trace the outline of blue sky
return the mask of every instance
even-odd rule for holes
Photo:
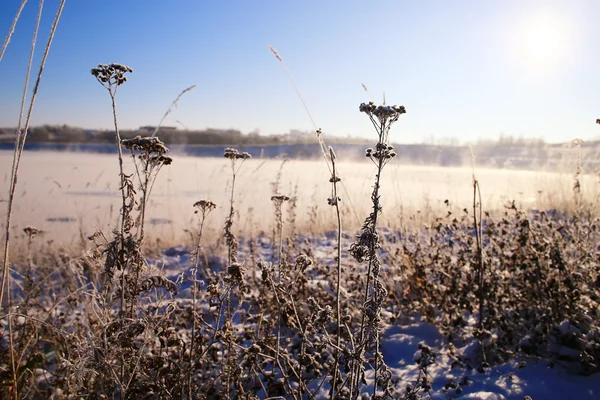
[[[576,137],[589,140],[600,136],[600,127],[593,123],[600,114],[600,2],[592,0],[538,1],[368,1],[314,0],[292,1],[106,0],[68,0],[48,60],[34,114],[33,124],[66,124],[90,128],[109,128],[112,123],[109,96],[90,74],[89,69],[100,63],[120,62],[135,69],[129,81],[120,88],[117,101],[121,127],[128,128],[156,124],[178,93],[194,83],[198,88],[186,95],[165,123],[193,128],[234,128],[246,133],[258,128],[262,134],[285,133],[291,129],[310,130],[314,129],[283,69],[267,47],[269,43],[282,55],[298,86],[315,121],[326,135],[373,136],[368,118],[358,112],[359,103],[372,99],[381,103],[384,91],[388,103],[404,105],[407,111],[391,132],[396,142],[422,142],[453,137],[465,142],[508,135],[544,138],[548,142],[568,141]],[[16,126],[22,86],[38,2],[29,0],[0,67],[0,126]],[[21,0],[0,1],[0,34],[3,40]],[[59,0],[46,0],[40,43],[44,43]]]

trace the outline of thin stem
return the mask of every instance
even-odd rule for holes
[[[139,230],[139,236],[138,241],[141,245],[143,241],[144,235],[144,224],[147,204],[149,196],[148,190],[150,178],[151,170],[149,170],[150,159],[150,155],[148,153],[148,157],[143,161],[144,165],[144,181],[141,187],[142,193],[142,197],[140,215],[139,221],[140,225]]]
[[[40,0],[38,13],[33,35],[25,82],[23,88],[18,125],[18,131],[15,143],[15,151],[13,157],[13,166],[11,174],[11,189],[16,186],[18,175],[18,170],[22,149],[22,133],[21,129],[27,94],[37,39],[43,8],[43,0]],[[13,384],[16,397],[17,393],[17,374],[13,351],[11,351],[11,365],[13,376]],[[13,338],[12,319],[10,316],[8,321],[9,329],[9,342],[11,349],[14,348],[13,343]],[[4,265],[7,265],[8,257],[8,249],[9,245],[8,238],[9,233],[7,223],[7,240],[5,250],[5,260]],[[15,192],[11,190],[8,214],[9,219],[12,213],[12,203]],[[12,306],[11,289],[10,281],[8,284],[8,305],[9,311]],[[4,290],[4,283],[8,276],[6,274],[3,278],[3,285],[0,291],[0,306],[2,303],[2,294]],[[6,273],[9,268],[5,268]]]
[[[483,335],[484,329],[484,321],[483,317],[484,311],[484,285],[485,281],[484,276],[484,266],[482,242],[482,215],[481,194],[479,184],[473,175],[473,222],[476,235],[476,239],[477,253],[476,253],[478,268],[478,283],[479,319],[478,323],[480,332],[480,335]],[[485,351],[483,347],[483,342],[481,339],[482,355],[484,362],[486,358]],[[477,195],[479,195],[479,222],[477,218]]]
[[[108,90],[110,95],[113,114],[113,120],[117,144],[119,165],[122,201],[121,222],[120,231],[121,251],[125,251],[125,226],[128,212],[127,208],[126,185],[123,163],[123,155],[116,108],[116,99],[117,85],[113,88],[109,86]],[[125,293],[126,283],[124,259],[119,254],[118,261],[120,265],[121,273],[121,282],[120,317],[124,320],[126,307],[125,300]],[[125,362],[122,357],[121,363],[120,378],[120,382],[124,382],[125,376]],[[126,396],[126,394],[121,390],[121,396]]]
[[[373,264],[376,257],[376,246],[377,244],[375,239],[378,216],[380,209],[379,194],[381,175],[385,161],[384,157],[378,157],[376,179],[371,198],[373,205],[373,212],[371,221],[367,228],[371,237],[369,241],[369,260],[367,272],[367,280],[364,295],[363,310],[361,321],[358,344],[358,351],[353,370],[353,379],[351,382],[351,393],[358,396],[358,389],[361,358],[361,353],[366,346],[365,329],[365,324],[366,316],[364,308],[369,298],[369,293],[373,292],[372,296],[376,295],[376,286],[379,273],[373,274]],[[379,348],[379,333],[376,326],[375,333],[375,360],[374,383],[373,396],[376,393],[379,362],[378,358]],[[384,137],[383,133],[387,127],[383,120],[377,128],[379,135],[378,145],[384,144],[382,141]],[[373,275],[373,283],[371,283],[371,275]],[[375,123],[371,116],[372,123]]]
[[[6,37],[2,48],[0,52],[0,61],[1,61],[7,48],[15,29],[17,23],[23,10],[25,5],[27,2],[27,0],[22,0],[21,4],[16,14],[8,33]]]
[[[152,137],[156,136],[162,125],[162,124],[166,118],[171,112],[174,107],[177,107],[178,102],[184,94],[192,90],[196,87],[196,85],[192,85],[181,92],[171,104],[165,113],[162,117],[151,136]]]
[[[337,382],[340,377],[339,370],[339,350],[341,346],[341,269],[341,237],[342,229],[341,216],[337,191],[337,184],[338,180],[336,172],[335,156],[332,149],[330,147],[330,156],[332,160],[332,188],[334,203],[336,211],[337,223],[338,227],[337,232],[337,276],[336,299],[337,325],[337,331],[334,368],[333,374],[332,387],[330,399],[333,400],[335,391],[337,386]]]
[[[109,93],[111,98],[111,102],[113,114],[113,120],[115,131],[118,152],[119,170],[122,200],[121,222],[120,227],[121,250],[125,250],[125,228],[127,209],[127,205],[124,170],[123,165],[123,155],[121,143],[121,139],[119,130],[116,106],[116,98],[117,86],[113,88],[108,88]],[[121,270],[121,295],[120,314],[121,318],[124,318],[125,303],[125,266],[122,261],[122,257],[118,257]]]
[[[194,367],[194,358],[195,345],[196,325],[197,324],[196,317],[197,289],[197,272],[199,265],[199,256],[201,248],[201,242],[204,224],[206,216],[206,210],[203,209],[196,248],[195,261],[193,280],[193,296],[192,319],[191,344],[189,365],[188,388],[188,400],[192,400],[192,383]]]
[[[66,0],[62,0],[57,11],[44,51],[44,52],[39,68],[28,110],[23,133],[20,128],[20,122],[15,143],[15,153],[13,159],[13,168],[11,174],[9,193],[8,207],[3,265],[2,280],[0,287],[0,306],[2,306],[4,293],[8,278],[10,233],[12,211],[17,182],[18,173],[21,157],[23,152],[31,117],[43,71],[60,17]],[[43,7],[43,0],[40,0],[40,6],[33,39],[32,44],[32,53],[35,45]],[[12,332],[11,319],[9,316],[9,338],[12,350]],[[11,357],[13,373],[13,379],[16,375],[13,353],[11,349]],[[14,384],[14,390],[15,400],[17,397],[17,383],[15,379]],[[8,286],[9,310],[10,308],[10,282],[8,282]],[[28,65],[28,77],[32,62],[31,56]],[[8,43],[6,41],[1,54],[3,54]],[[21,109],[21,116],[23,113],[23,106]]]

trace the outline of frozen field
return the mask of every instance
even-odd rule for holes
[[[116,223],[120,205],[117,159],[114,155],[64,152],[26,152],[22,159],[13,219],[14,230],[19,233],[25,226],[33,226],[47,232],[49,238],[59,241],[71,241],[92,233],[94,229],[107,230]],[[273,193],[272,186],[280,168],[282,172],[279,193],[292,197],[297,194],[297,228],[319,231],[333,227],[333,210],[326,204],[330,194],[329,173],[323,161],[289,161],[282,165],[282,161],[251,159],[244,164],[239,174],[236,187],[236,208],[239,212],[239,228],[249,233],[270,229],[273,215],[270,198]],[[148,222],[150,235],[160,236],[162,240],[177,240],[195,222],[192,204],[201,199],[212,199],[219,207],[212,217],[212,227],[220,227],[225,217],[225,207],[228,203],[231,172],[227,159],[174,156],[174,163],[161,171],[151,194]],[[383,223],[396,229],[416,215],[424,220],[443,213],[446,198],[458,209],[472,208],[472,169],[398,165],[392,163],[384,170],[382,182]],[[484,210],[500,210],[508,200],[515,200],[525,208],[547,208],[562,207],[571,202],[572,172],[561,174],[525,171],[477,169],[476,174],[481,186]],[[345,162],[341,160],[339,170],[344,186],[341,191],[345,228],[356,229],[368,211],[373,169],[368,163]],[[12,152],[0,150],[0,167],[2,183],[0,190],[0,220],[4,222]],[[595,196],[596,185],[593,177],[583,176],[582,185],[584,195]],[[133,166],[127,158],[126,171],[133,174]]]

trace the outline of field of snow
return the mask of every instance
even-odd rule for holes
[[[32,226],[47,232],[47,237],[56,241],[69,243],[115,224],[119,214],[118,167],[116,156],[112,154],[33,151],[24,154],[21,164],[13,219],[14,229],[17,236],[25,226]],[[238,176],[236,207],[243,232],[255,232],[272,227],[272,206],[266,206],[272,194],[272,184],[281,169],[280,193],[297,197],[297,224],[302,230],[323,232],[334,227],[334,215],[326,200],[330,196],[329,173],[324,161],[291,161],[251,159],[245,163]],[[193,204],[201,198],[216,202],[215,220],[224,220],[226,213],[231,176],[228,161],[223,158],[203,158],[175,155],[173,164],[162,170],[152,191],[148,221],[150,235],[175,244],[194,224]],[[392,163],[384,171],[382,185],[383,225],[401,229],[415,214],[426,222],[445,208],[444,202],[447,198],[456,210],[472,206],[472,169],[399,165]],[[528,171],[477,169],[476,174],[481,186],[483,207],[487,211],[499,210],[509,201],[515,200],[525,208],[560,208],[571,203],[572,170],[561,174]],[[371,164],[345,161],[341,158],[338,166],[343,186],[340,193],[345,230],[356,230],[370,206],[369,201],[373,175]],[[0,205],[6,201],[12,151],[0,151],[0,180]],[[595,199],[597,185],[593,176],[581,176],[583,194]],[[6,209],[0,210],[0,221],[4,221]],[[131,174],[134,168],[129,161],[126,168]]]

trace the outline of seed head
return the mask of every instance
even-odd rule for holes
[[[245,160],[251,158],[251,155],[247,152],[240,153],[237,149],[231,148],[226,148],[224,152],[224,157],[230,159],[234,160],[237,159],[241,159]]]
[[[288,196],[282,195],[275,195],[271,197],[271,200],[277,203],[277,202],[281,203],[290,199]]]
[[[114,86],[118,86],[122,84],[127,81],[126,73],[132,73],[133,69],[125,65],[116,63],[110,64],[100,64],[96,67],[91,69],[91,73],[104,87],[110,88]]]
[[[142,137],[139,135],[131,139],[122,139],[121,143],[122,143],[124,147],[132,151],[141,151],[148,154],[156,154],[160,155],[164,154],[168,152],[168,148],[164,144],[158,137]]]
[[[332,197],[327,199],[328,203],[328,205],[332,206],[336,206],[341,199],[340,197]]]
[[[44,233],[43,231],[33,227],[27,227],[23,229],[24,232],[30,239],[34,237],[38,234],[40,234]]]
[[[201,200],[200,200],[195,203],[194,203],[193,207],[197,208],[198,209],[194,212],[196,213],[200,210],[204,213],[208,211],[208,212],[216,208],[217,207],[215,203],[209,200],[203,200],[205,199]]]
[[[359,107],[359,111],[367,114],[372,119],[377,118],[381,124],[389,126],[398,119],[400,115],[406,113],[406,110],[404,106],[398,106],[396,105],[392,106],[382,105],[376,106],[372,101],[368,103],[361,103]]]

